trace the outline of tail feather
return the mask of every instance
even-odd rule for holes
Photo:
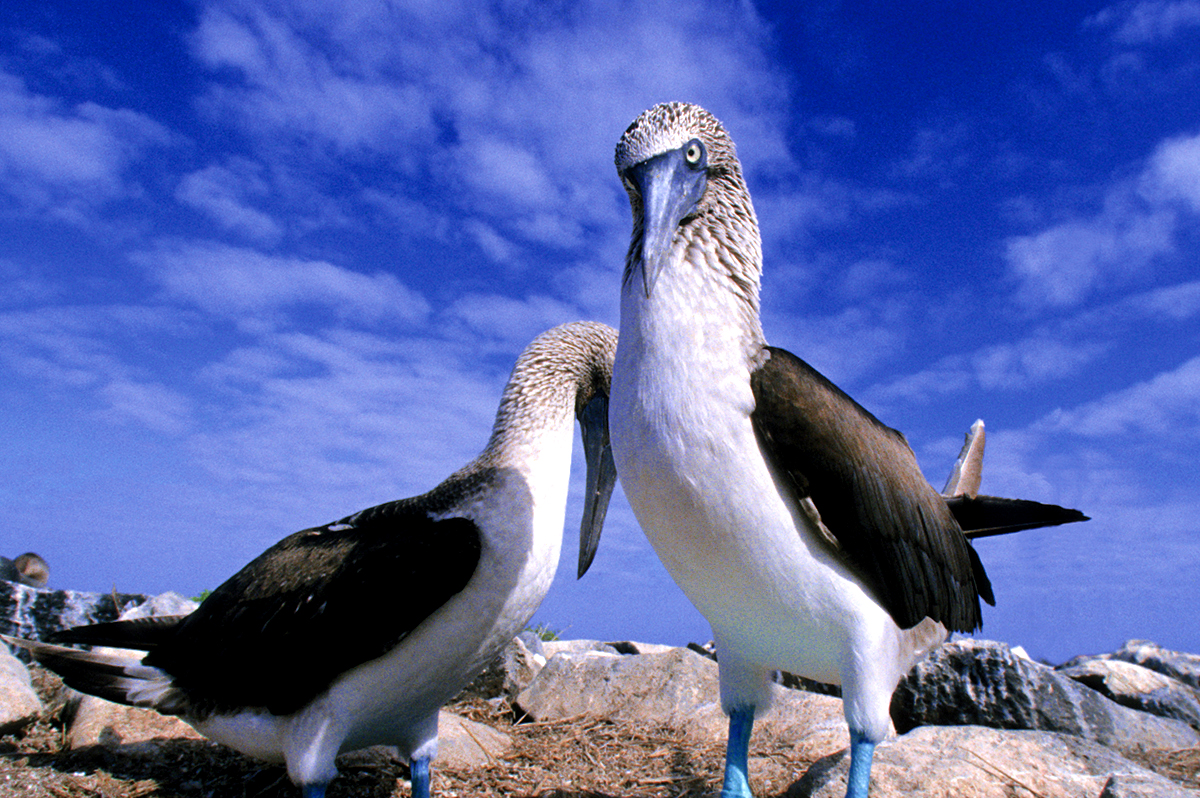
[[[50,638],[53,642],[112,647],[150,651],[173,634],[174,630],[187,615],[175,615],[173,616],[156,616],[79,626],[54,633]]]
[[[977,496],[958,495],[945,498],[946,502],[968,539],[1007,534],[1023,530],[1091,520],[1078,510],[1028,500],[1012,499],[981,495]]]
[[[0,636],[7,643],[24,648],[42,665],[60,675],[65,683],[76,690],[114,702],[133,706],[153,708],[166,714],[179,714],[183,709],[174,698],[170,676],[159,669],[141,664],[140,659],[100,650],[86,651],[40,642]]]

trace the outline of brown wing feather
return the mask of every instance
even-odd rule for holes
[[[799,500],[809,496],[844,556],[900,626],[907,629],[929,616],[954,631],[973,631],[981,625],[980,597],[994,604],[989,581],[977,556],[942,498],[924,478],[902,434],[886,426],[802,360],[780,348],[768,347],[768,361],[752,375],[751,384],[757,405],[751,419],[764,452]]]

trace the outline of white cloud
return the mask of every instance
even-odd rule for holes
[[[430,180],[433,196],[486,223],[521,256],[529,246],[581,247],[594,237],[582,234],[599,226],[627,234],[627,214],[611,163],[613,148],[623,128],[646,107],[663,100],[682,99],[704,103],[728,124],[745,148],[745,164],[791,162],[780,123],[786,110],[787,81],[766,61],[763,48],[768,35],[749,4],[580,3],[568,15],[529,7],[517,14],[504,6],[442,6],[435,11],[364,6],[335,13],[309,3],[279,3],[269,9],[214,2],[206,5],[192,43],[197,58],[211,69],[211,81],[201,106],[274,148],[333,149],[341,159],[387,160],[388,168],[410,179]],[[479,239],[493,257],[506,249],[491,237]],[[531,25],[529,13],[545,17]]]
[[[389,273],[366,275],[325,262],[264,254],[254,250],[218,244],[180,243],[138,253],[133,257],[171,297],[189,302],[210,313],[252,323],[285,311],[324,307],[338,320],[376,325],[394,323],[406,325],[422,321],[430,310],[426,300]]]
[[[1150,213],[1137,212],[1127,215],[1118,212],[1103,213],[1091,219],[1066,222],[1034,235],[1010,238],[1006,246],[1006,256],[1013,274],[1022,284],[1018,297],[1026,304],[1036,306],[1073,306],[1086,299],[1103,283],[1125,283],[1131,272],[1140,271],[1156,256],[1173,250],[1174,215],[1166,210]]]
[[[19,78],[0,72],[0,177],[0,189],[16,198],[25,210],[47,209],[63,217],[80,220],[80,205],[94,204],[133,192],[127,168],[151,146],[170,142],[170,134],[159,124],[138,112],[104,107],[89,101],[70,107],[57,100],[30,92]]]
[[[182,178],[175,192],[177,200],[207,214],[224,228],[258,240],[274,241],[280,237],[281,229],[270,215],[250,205],[250,198],[262,199],[269,193],[269,187],[259,174],[257,165],[241,159],[233,159],[228,166],[212,165],[188,174]]]
[[[99,394],[108,404],[108,409],[100,415],[119,422],[132,421],[154,431],[174,435],[186,431],[190,424],[191,400],[177,391],[160,384],[119,378],[111,381],[99,389]]]
[[[572,306],[544,295],[536,295],[520,299],[496,295],[471,294],[457,299],[446,311],[446,318],[462,322],[474,335],[501,342],[507,350],[519,351],[537,334],[555,325],[579,319],[578,310]]]
[[[0,314],[0,362],[27,382],[48,384],[50,393],[73,397],[72,401],[105,422],[129,423],[171,436],[185,433],[191,425],[192,400],[176,389],[147,376],[146,361],[138,362],[138,354],[148,341],[154,341],[153,351],[166,351],[182,336],[195,334],[188,321],[173,309],[132,306],[76,306],[48,307]]]
[[[465,142],[459,149],[461,153],[461,177],[467,185],[482,194],[487,201],[499,203],[501,207],[538,208],[557,207],[560,203],[557,189],[545,170],[546,164],[526,148],[493,138]]]
[[[1049,337],[1034,337],[1012,344],[1005,344],[988,347],[971,358],[975,379],[981,389],[988,390],[1004,389],[1012,390],[1074,377],[1088,364],[1093,362],[1108,349],[1098,342],[1073,344],[1061,339]]]
[[[1177,439],[1200,442],[1200,358],[1193,358],[1175,369],[1073,409],[1057,411],[1038,425],[1046,430],[1071,432],[1077,435],[1092,438],[1109,438],[1133,435],[1166,441]]]
[[[1142,191],[1154,200],[1182,200],[1196,213],[1200,213],[1200,135],[1179,137],[1168,140],[1159,145],[1142,177]]]
[[[1150,291],[1132,298],[1131,303],[1139,313],[1156,318],[1183,320],[1200,315],[1200,280]]]
[[[1200,136],[1184,136],[1163,141],[1150,156],[1137,177],[1117,182],[1106,191],[1102,210],[1092,215],[1069,219],[1037,233],[1008,238],[1005,255],[1012,275],[1020,284],[1018,298],[1028,306],[1074,307],[1099,292],[1127,287],[1161,257],[1175,253],[1183,212],[1191,222],[1194,214],[1200,214]]]
[[[763,309],[764,333],[771,344],[794,352],[835,383],[842,386],[862,378],[866,373],[896,357],[903,348],[912,328],[911,308],[897,298],[848,308],[836,314],[824,316],[778,314],[774,301]]]
[[[324,9],[285,9],[282,15],[273,15],[264,9],[240,5],[235,12],[210,3],[202,10],[200,25],[193,36],[193,50],[200,59],[213,70],[237,71],[244,85],[214,85],[206,101],[213,108],[232,109],[247,128],[268,136],[283,132],[289,135],[318,134],[342,150],[375,145],[379,139],[391,140],[394,134],[433,131],[424,97],[387,79],[387,75],[365,70],[354,50],[362,41],[343,42],[337,53],[323,51],[319,43],[310,41],[300,27],[311,33],[330,25]],[[396,30],[385,8],[378,9],[386,16],[380,22],[387,30]],[[318,19],[301,19],[310,10]]]
[[[1075,341],[1065,330],[1054,334],[1046,332],[1009,343],[991,345],[969,354],[956,354],[943,358],[928,368],[875,387],[868,393],[872,401],[882,403],[901,401],[915,405],[927,402],[933,397],[960,394],[976,390],[987,392],[1025,390],[1052,382],[1070,380],[1111,350],[1111,345],[1091,336]]]
[[[397,339],[335,329],[318,334],[270,334],[209,364],[200,377],[234,399],[227,409],[219,398],[208,407],[213,418],[190,437],[191,445],[204,467],[216,476],[255,493],[264,486],[307,507],[312,496],[340,496],[338,513],[427,490],[464,463],[486,444],[504,375],[489,373],[471,345],[443,341]],[[313,518],[304,524],[331,519]]]
[[[1143,0],[1139,2],[1126,2],[1105,8],[1085,21],[1085,26],[1112,29],[1114,40],[1121,44],[1133,46],[1154,44],[1169,41],[1188,28],[1200,28],[1200,3],[1195,0]]]

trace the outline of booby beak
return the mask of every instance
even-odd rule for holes
[[[627,177],[634,183],[641,197],[643,213],[642,236],[642,274],[645,296],[649,297],[658,276],[669,259],[675,232],[681,221],[694,211],[705,191],[707,175],[702,163],[697,169],[686,162],[683,148],[664,153],[637,164],[627,170]]]
[[[617,477],[609,439],[608,414],[608,396],[598,393],[583,409],[579,415],[586,467],[585,505],[580,529],[578,577],[582,578],[592,563],[598,546],[607,510]]]

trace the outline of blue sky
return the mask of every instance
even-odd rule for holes
[[[989,425],[983,491],[1078,506],[1094,521],[978,543],[999,600],[980,633],[1053,660],[1114,648],[1132,636],[1200,652],[1200,269],[1200,0],[1024,5],[943,2],[910,10],[894,4],[606,3],[425,3],[55,2],[0,5],[0,553],[42,552],[58,588],[195,593],[214,586],[282,535],[431,487],[482,448],[511,361],[536,332],[581,317],[617,324],[619,280],[631,220],[612,162],[613,145],[635,115],[660,100],[697,101],[722,119],[737,143],[759,214],[765,247],[764,326],[770,341],[803,356],[910,440],[929,479],[940,489],[967,428],[979,416]],[[665,576],[618,493],[593,572],[573,581],[581,463],[577,457],[562,569],[536,620],[570,635],[680,642],[708,640],[707,626]]]

